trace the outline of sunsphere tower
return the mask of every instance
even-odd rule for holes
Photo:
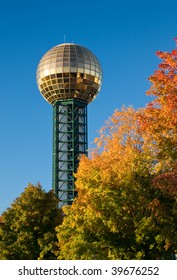
[[[74,184],[74,178],[73,173],[76,172],[79,161],[79,156],[82,154],[87,154],[87,104],[94,100],[100,90],[102,82],[102,68],[97,58],[91,51],[84,47],[77,44],[69,43],[65,43],[54,47],[43,56],[39,63],[37,71],[37,81],[38,87],[42,95],[53,107],[53,167],[52,186],[59,201],[59,208],[65,205],[70,205],[72,202],[76,194]]]

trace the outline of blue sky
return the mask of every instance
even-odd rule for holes
[[[94,52],[99,59],[103,69],[104,75],[102,88],[97,98],[88,107],[88,117],[89,145],[97,136],[97,132],[103,126],[106,119],[118,108],[131,105],[136,108],[145,106],[150,99],[145,94],[150,85],[147,79],[157,68],[159,61],[155,54],[156,50],[169,51],[176,47],[173,38],[177,36],[177,2],[173,0],[153,0],[143,1],[138,0],[130,1],[111,0],[107,1],[101,0],[80,1],[62,0],[44,1],[39,0],[23,1],[3,1],[0,8],[0,79],[1,83],[0,96],[0,214],[20,195],[29,182],[33,184],[40,182],[47,191],[51,188],[52,168],[52,107],[41,97],[36,84],[36,69],[40,59],[49,49],[56,45],[66,42],[81,44]]]

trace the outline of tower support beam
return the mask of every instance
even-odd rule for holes
[[[54,191],[56,195],[59,200],[59,208],[65,205],[71,205],[76,195],[73,173],[77,171],[77,169],[79,162],[79,157],[83,154],[87,154],[87,104],[85,101],[74,99],[68,99],[66,100],[61,100],[57,101],[53,106],[53,172],[53,183],[52,183]]]

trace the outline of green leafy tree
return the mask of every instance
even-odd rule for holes
[[[52,191],[46,192],[42,189],[40,185],[34,186],[29,184],[24,191],[2,215],[2,218],[0,228],[0,258],[3,259],[20,260],[51,259],[55,259],[55,250],[57,249],[55,227],[61,223],[61,211],[57,209],[57,199]]]

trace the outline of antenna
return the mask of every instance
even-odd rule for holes
[[[64,35],[64,44],[66,41],[66,35]]]

